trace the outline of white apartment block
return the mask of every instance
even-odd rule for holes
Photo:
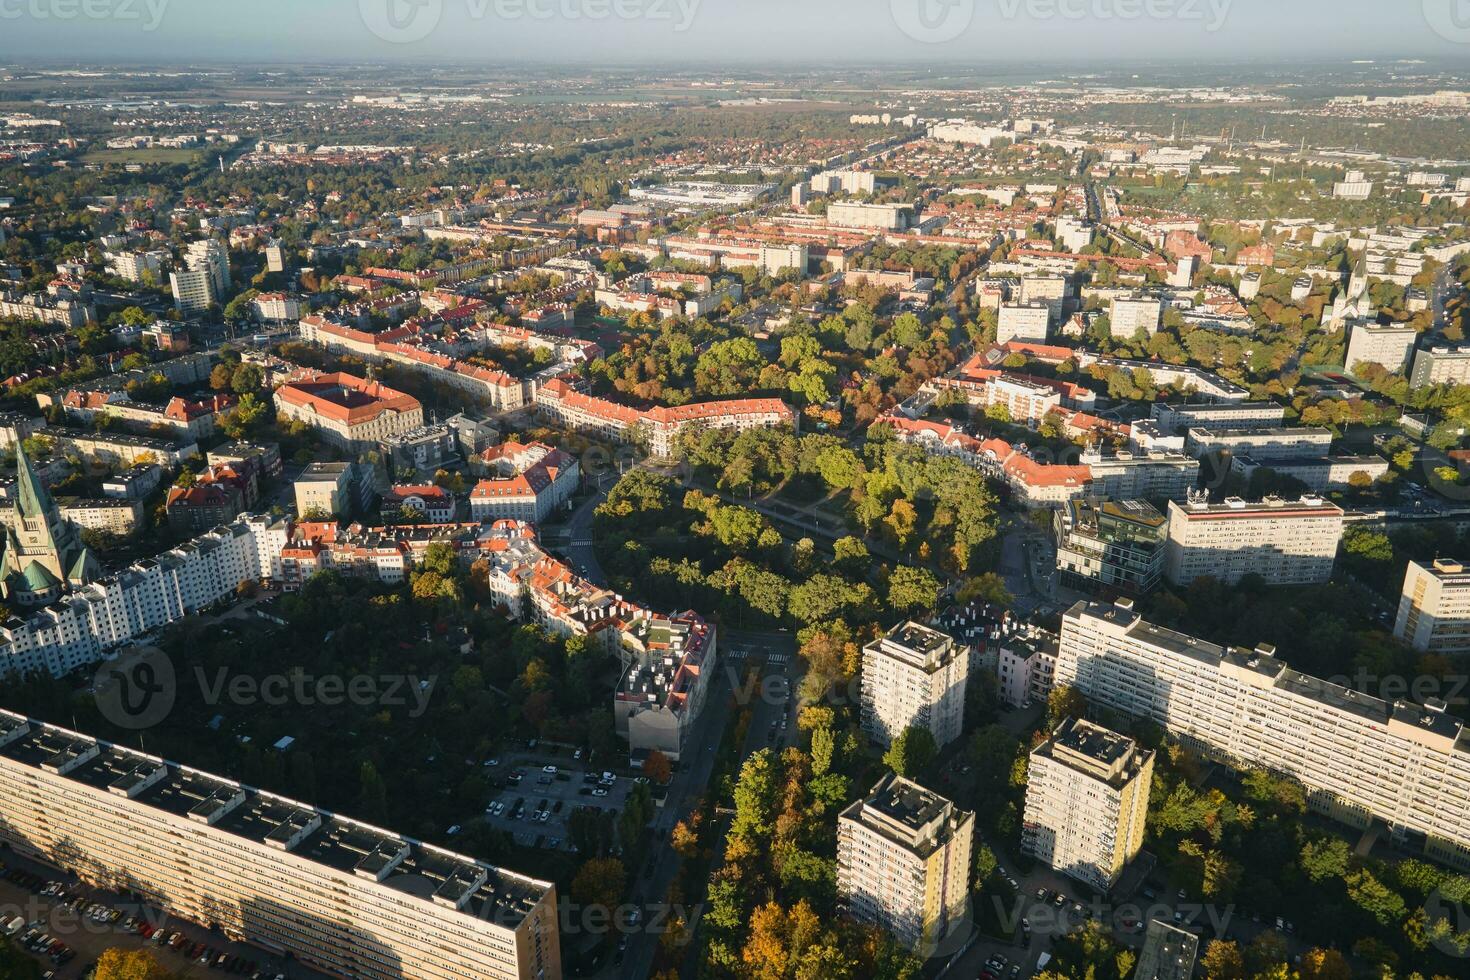
[[[1345,360],[1345,366],[1349,372],[1355,372],[1362,366],[1368,364],[1377,365],[1392,373],[1402,373],[1408,366],[1418,338],[1418,332],[1412,327],[1392,324],[1382,325],[1365,322],[1355,322],[1351,329]]]
[[[1157,334],[1162,322],[1162,302],[1156,297],[1117,297],[1112,300],[1109,314],[1111,337],[1122,339],[1130,339],[1142,332],[1150,336]]]
[[[1463,384],[1470,383],[1470,346],[1456,347],[1441,346],[1419,350],[1415,356],[1410,382],[1411,388],[1415,389],[1432,385]]]
[[[1309,496],[1294,504],[1275,497],[1254,504],[1235,497],[1214,505],[1197,496],[1184,506],[1171,502],[1168,509],[1169,529],[1165,552],[1165,576],[1172,584],[1184,586],[1206,576],[1232,586],[1248,575],[1258,575],[1270,586],[1302,586],[1330,581],[1344,525],[1344,510],[1331,502]]]
[[[1131,739],[1084,720],[1065,719],[1051,737],[1030,752],[1022,834],[1023,852],[1049,867],[1072,877],[1101,893],[1107,893],[1140,850],[1143,842],[1155,753],[1141,748]]]
[[[928,729],[941,748],[961,735],[969,659],[965,650],[948,635],[914,622],[905,622],[863,648],[861,696],[861,726],[870,741],[887,747],[909,727]]]
[[[998,693],[1002,701],[1014,708],[1019,708],[1031,702],[1039,702],[1047,697],[1053,686],[1057,653],[1055,637],[1049,635],[1035,638],[1017,637],[1009,640],[997,651],[996,670]]]
[[[989,408],[998,406],[1004,408],[1013,422],[1036,428],[1053,411],[1060,409],[1062,400],[1060,392],[1053,388],[1018,377],[1000,376],[987,381],[978,389],[983,395],[982,407]]]
[[[1412,561],[1408,564],[1393,634],[1416,650],[1447,655],[1470,653],[1470,574],[1461,561],[1438,559],[1427,565]]]
[[[1157,449],[1144,452],[1121,451],[1105,453],[1098,449],[1082,452],[1080,462],[1090,470],[1092,483],[1089,491],[1092,495],[1114,499],[1185,500],[1199,483],[1200,464],[1198,460],[1173,451]]]
[[[1043,301],[1032,304],[1003,304],[999,311],[996,342],[1002,345],[1014,340],[1044,342],[1048,339],[1053,313],[1052,307]]]
[[[108,271],[115,276],[134,282],[140,282],[150,276],[156,281],[160,281],[164,266],[170,262],[171,256],[167,250],[147,250],[149,251],[106,253],[105,257]]]
[[[284,956],[294,957],[332,975],[377,980],[560,980],[561,971],[555,887],[433,846],[174,763],[7,712],[0,712],[0,837],[21,853],[66,868],[96,887],[136,892],[168,913]]]
[[[1093,704],[1159,724],[1171,737],[1213,759],[1240,770],[1263,769],[1295,779],[1305,787],[1311,809],[1361,830],[1376,820],[1387,825],[1393,843],[1462,869],[1470,869],[1470,749],[1460,721],[1447,714],[1443,703],[1390,703],[1289,669],[1268,646],[1255,651],[1225,648],[1147,623],[1125,601],[1115,606],[1080,603],[1064,615],[1056,682],[1074,687]]]
[[[828,207],[826,216],[828,224],[837,227],[890,231],[899,231],[908,228],[913,210],[912,205],[833,202]]]
[[[0,626],[0,676],[15,676],[34,672],[60,676],[103,659],[118,648],[143,635],[232,596],[241,583],[269,578],[278,570],[280,550],[288,543],[286,525],[264,517],[249,517],[209,532],[152,559],[144,559],[124,570],[69,593],[49,605],[12,618]]]
[[[1330,429],[1316,427],[1225,429],[1190,429],[1187,435],[1187,451],[1192,457],[1199,458],[1214,454],[1250,455],[1269,459],[1315,459],[1327,456],[1335,436]]]
[[[974,831],[974,813],[958,809],[953,803],[907,779],[889,773],[864,798],[853,803],[838,816],[838,901],[856,920],[881,926],[909,949],[927,950],[965,922]]]
[[[1166,432],[1176,433],[1196,429],[1227,429],[1238,430],[1282,427],[1285,417],[1285,406],[1271,402],[1180,404],[1154,403],[1151,412],[1152,416]]]

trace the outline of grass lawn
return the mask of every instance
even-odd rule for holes
[[[83,163],[103,165],[151,164],[158,165],[189,164],[195,162],[203,153],[200,149],[164,148],[129,149],[97,149],[84,154],[81,159]]]

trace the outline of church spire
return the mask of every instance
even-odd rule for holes
[[[22,445],[18,443],[16,447],[17,465],[16,504],[22,517],[27,518],[45,517],[51,512],[53,505],[50,495],[35,470]]]

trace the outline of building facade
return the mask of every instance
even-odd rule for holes
[[[1301,783],[1312,811],[1362,830],[1376,820],[1386,824],[1391,842],[1463,870],[1470,867],[1470,744],[1463,736],[1463,723],[1448,714],[1444,703],[1389,702],[1289,669],[1270,648],[1228,649],[1148,623],[1125,601],[1113,605],[1078,603],[1063,618],[1056,682],[1076,688],[1091,704],[1152,721],[1181,743],[1237,770],[1264,769]]]
[[[839,903],[857,920],[881,926],[911,950],[931,947],[966,921],[975,814],[958,809],[952,802],[900,776],[888,774],[865,796],[839,814],[837,871]]]
[[[1197,496],[1184,506],[1171,502],[1168,509],[1169,521],[1164,574],[1175,585],[1185,586],[1205,576],[1231,586],[1250,575],[1260,576],[1268,586],[1299,586],[1325,583],[1331,579],[1344,522],[1344,510],[1333,503],[1309,495],[1295,504],[1273,497],[1254,504],[1235,497],[1214,505]]]
[[[861,726],[869,740],[886,747],[911,727],[930,730],[937,745],[941,748],[961,735],[969,659],[963,648],[948,635],[914,622],[902,623],[863,648],[861,700]]]
[[[1402,590],[1394,631],[1395,636],[1418,651],[1448,655],[1470,653],[1470,572],[1457,560],[1437,559],[1431,563],[1409,562]]]
[[[1142,848],[1155,753],[1141,748],[1132,740],[1084,720],[1066,719],[1049,738],[1030,752],[1022,833],[1023,852],[1055,870],[1060,871],[1104,894],[1111,890],[1126,866]]]
[[[559,979],[561,971],[555,886],[253,788],[7,712],[0,712],[0,836],[18,851],[72,871],[93,886],[136,893],[167,912],[336,975],[376,980]]]
[[[1057,567],[1065,586],[1087,592],[1107,589],[1130,595],[1143,595],[1157,588],[1162,580],[1167,536],[1167,518],[1145,500],[1110,500],[1098,498],[1083,498],[1067,502],[1054,516],[1054,530],[1057,549]]]

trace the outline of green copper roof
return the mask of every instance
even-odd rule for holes
[[[79,552],[68,573],[68,582],[73,585],[84,585],[90,583],[94,577],[95,570],[98,566],[89,548],[83,547]]]
[[[32,518],[48,514],[52,508],[52,500],[22,446],[16,445],[17,463],[16,505],[23,517]]]
[[[43,592],[58,588],[61,584],[49,570],[38,562],[32,562],[26,569],[23,576],[28,592]]]

